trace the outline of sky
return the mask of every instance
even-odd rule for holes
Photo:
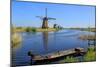
[[[48,10],[47,15],[48,13],[48,17],[56,18],[56,20],[49,20],[49,27],[52,27],[55,23],[62,26],[63,27],[87,27],[91,26],[89,27],[94,27],[96,22],[94,21],[96,20],[95,17],[95,6],[78,5],[68,4],[61,4],[47,3],[31,2],[21,2],[13,0],[12,1],[12,11],[11,13],[12,21],[11,23],[16,26],[26,26],[37,27],[41,27],[42,23],[42,20],[41,19],[36,17],[37,16],[43,16],[44,18],[45,14],[45,8],[49,9]]]

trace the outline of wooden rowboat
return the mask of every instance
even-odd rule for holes
[[[77,48],[66,50],[56,52],[50,53],[43,55],[33,55],[32,52],[30,52],[29,50],[28,55],[31,56],[32,60],[38,61],[41,60],[47,60],[56,58],[69,55],[78,54],[82,54],[86,52],[84,49],[85,48],[81,48],[79,47]]]

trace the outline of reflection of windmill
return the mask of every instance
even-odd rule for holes
[[[45,10],[45,17],[39,16],[35,16],[43,20],[42,27],[43,28],[48,28],[48,20],[57,20],[55,18],[47,17],[47,7]]]
[[[48,48],[48,32],[43,32],[43,40],[44,48],[47,52]]]

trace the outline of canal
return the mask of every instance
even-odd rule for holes
[[[27,54],[28,51],[32,51],[33,54],[37,55],[41,55],[49,53],[63,50],[72,49],[77,47],[81,47],[85,49],[86,51],[88,46],[88,42],[87,40],[83,40],[79,39],[80,34],[81,35],[90,34],[95,34],[92,32],[83,31],[75,30],[59,30],[61,31],[51,32],[39,32],[33,33],[25,32],[19,33],[22,37],[22,42],[16,46],[12,48],[12,55],[13,53],[12,58],[13,65],[14,63],[16,66],[19,65],[31,65],[29,64],[30,62],[30,58]],[[51,62],[54,63],[56,62]]]

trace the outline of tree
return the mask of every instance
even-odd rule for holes
[[[57,28],[57,24],[54,24],[53,28]]]

